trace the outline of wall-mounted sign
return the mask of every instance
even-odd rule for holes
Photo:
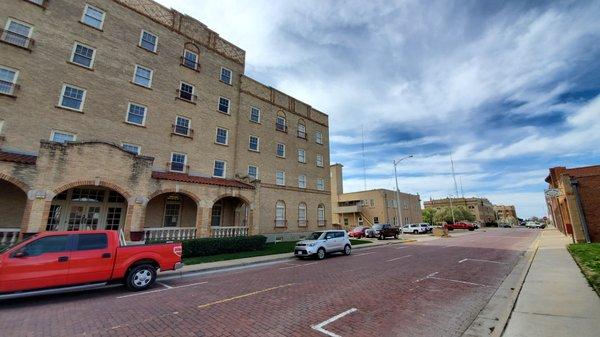
[[[545,189],[545,196],[548,197],[553,198],[551,197],[556,197],[560,195],[560,190],[556,188]]]

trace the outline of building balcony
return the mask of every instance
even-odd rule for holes
[[[0,246],[8,245],[12,245],[17,242],[19,236],[20,228],[0,228]]]
[[[161,228],[144,228],[143,240],[146,241],[181,240],[192,239],[196,237],[196,227],[163,227]]]
[[[362,206],[360,205],[352,205],[350,206],[339,206],[335,208],[334,209],[334,213],[340,214],[351,213],[358,213],[362,212]]]
[[[249,227],[244,226],[230,227],[212,226],[211,229],[211,237],[217,237],[215,238],[226,237],[231,237],[248,236],[249,232]]]

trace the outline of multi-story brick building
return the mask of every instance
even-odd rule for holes
[[[517,219],[517,216],[515,206],[511,205],[493,205],[493,208],[496,215],[496,219],[501,222],[502,222],[508,219]]]
[[[46,230],[93,228],[121,229],[133,239],[145,237],[194,237],[257,234],[279,235],[305,232],[330,226],[328,116],[306,104],[244,75],[245,53],[193,18],[148,0],[6,0],[0,2],[0,95],[0,224],[1,231],[28,234]]]
[[[475,216],[475,220],[485,224],[491,224],[495,223],[496,217],[492,203],[487,198],[463,198],[453,198],[435,199],[424,202],[424,208],[434,208],[439,209],[443,207],[448,207],[452,206],[454,207],[463,206]]]
[[[358,226],[371,226],[378,223],[387,223],[395,225],[402,225],[412,223],[418,223],[423,222],[420,196],[401,192],[399,193],[400,205],[400,221],[398,221],[398,213],[396,197],[396,191],[385,189],[378,189],[346,193],[343,190],[343,173],[341,164],[335,164],[331,166],[331,188],[332,220],[335,225],[340,225],[347,230]]]

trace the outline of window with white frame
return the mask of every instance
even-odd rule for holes
[[[133,80],[134,83],[145,87],[151,87],[152,84],[153,70],[139,65],[135,65],[134,75]]]
[[[6,25],[1,37],[3,41],[18,46],[25,48],[29,48],[31,43],[31,38],[33,27],[23,22],[11,18],[7,20]]]
[[[219,100],[218,109],[219,111],[224,113],[229,114],[230,102],[230,100],[226,98],[222,97],[220,97]]]
[[[249,150],[259,152],[260,150],[260,141],[259,137],[251,135],[249,137]]]
[[[320,178],[318,178],[316,182],[317,191],[318,190],[324,190],[325,188],[325,184],[324,179]]]
[[[250,121],[256,123],[260,123],[260,109],[255,107],[251,107],[250,114]]]
[[[301,188],[306,188],[307,182],[307,180],[306,175],[299,175],[298,178],[298,187]]]
[[[61,143],[76,141],[76,135],[72,133],[62,131],[54,130],[51,133],[50,141]]]
[[[317,222],[318,226],[324,226],[326,221],[325,220],[325,208],[323,204],[319,204],[317,208]]]
[[[285,158],[285,144],[279,143],[277,143],[276,148],[276,154],[278,157]]]
[[[194,102],[196,99],[196,95],[194,94],[195,90],[195,87],[191,84],[186,83],[184,82],[180,82],[180,87],[178,91],[178,96],[179,98],[187,101]]]
[[[220,80],[225,83],[231,85],[232,83],[232,71],[229,69],[222,67],[221,66]]]
[[[78,111],[82,111],[84,104],[85,100],[86,90],[69,84],[64,84],[62,88],[60,101],[58,102],[61,107]]]
[[[276,171],[276,185],[283,186],[285,185],[285,172],[283,171]]]
[[[275,226],[278,227],[285,227],[286,225],[286,206],[284,201],[280,200],[276,202],[275,222]]]
[[[14,69],[2,66],[0,66],[0,94],[14,95],[17,86],[16,84],[18,76],[18,71]]]
[[[122,143],[122,149],[126,151],[134,154],[139,155],[141,151],[141,147],[140,146],[128,143]]]
[[[102,29],[105,17],[105,12],[101,10],[96,7],[86,4],[82,15],[81,22],[87,25],[98,29]]]
[[[283,116],[277,116],[276,119],[276,130],[278,131],[287,132],[286,118]]]
[[[175,152],[171,154],[170,170],[176,172],[184,172],[186,167],[187,159],[187,155],[182,153],[175,153]]]
[[[298,208],[298,226],[303,227],[307,225],[307,207],[305,203],[304,202],[300,202]]]
[[[301,122],[299,122],[297,128],[297,137],[304,139],[306,139],[306,126]]]
[[[174,127],[174,133],[181,135],[188,136],[190,135],[191,131],[191,124],[190,119],[185,117],[179,116],[177,116],[176,119]]]
[[[95,49],[91,47],[85,45],[78,42],[75,42],[72,53],[71,58],[71,62],[72,62],[87,68],[93,68],[93,64],[95,57]]]
[[[317,154],[316,157],[316,166],[321,167],[323,167],[323,155],[321,154]]]
[[[184,51],[183,60],[182,64],[187,67],[196,70],[198,69],[198,54],[192,51],[185,49]]]
[[[143,126],[145,124],[147,109],[146,107],[138,104],[133,103],[129,103],[128,106],[126,118],[126,122],[132,124]]]
[[[213,176],[218,177],[224,178],[226,174],[226,162],[224,161],[219,160],[215,160],[214,165]]]
[[[217,128],[216,131],[216,137],[215,142],[218,144],[223,145],[227,145],[228,143],[228,130],[223,128]]]
[[[157,48],[158,37],[155,35],[151,33],[144,30],[142,30],[141,33],[140,37],[139,46],[147,50],[152,52],[156,52]]]
[[[322,133],[320,131],[316,131],[315,134],[315,142],[319,144],[323,144],[323,140]]]
[[[306,163],[306,153],[304,149],[298,149],[298,162],[302,163]]]
[[[254,179],[256,179],[255,180],[259,178],[258,167],[253,165],[249,165],[248,168],[247,173],[249,178]]]

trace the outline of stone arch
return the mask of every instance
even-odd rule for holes
[[[18,187],[25,193],[27,194],[28,192],[31,188],[25,183],[18,179],[4,173],[0,173],[0,180],[3,180],[9,182]]]
[[[211,209],[211,214],[210,223],[211,227],[247,227],[251,224],[249,223],[250,215],[250,203],[248,199],[240,195],[223,194],[214,200]]]
[[[146,205],[142,219],[142,223],[145,229],[152,228],[196,228],[198,219],[199,200],[196,195],[188,191],[172,189],[169,188],[156,191],[150,196]]]
[[[228,197],[237,198],[241,199],[243,202],[249,205],[251,204],[250,200],[244,196],[242,195],[234,195],[229,193],[225,193],[218,196],[212,200],[212,204],[214,205],[214,203],[215,203],[221,199]]]
[[[31,202],[28,198],[29,187],[20,180],[6,174],[0,173],[0,228],[5,229],[4,231],[0,231],[0,245],[5,244],[10,244],[14,243],[22,232],[29,220],[29,215],[31,206]]]
[[[124,197],[129,200],[132,196],[130,192],[118,185],[109,181],[101,180],[97,180],[79,180],[69,183],[63,185],[53,190],[53,194],[57,195],[72,188],[80,186],[99,186],[107,188],[115,191],[119,193]]]
[[[150,195],[149,194],[148,200],[150,200],[155,197],[162,194],[171,193],[178,193],[183,194],[189,197],[197,204],[199,203],[201,199],[194,193],[190,191],[183,189],[170,188],[167,188],[163,189],[157,190]]]

